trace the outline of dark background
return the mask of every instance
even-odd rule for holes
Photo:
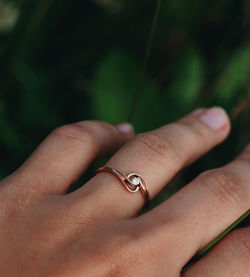
[[[178,176],[168,190],[161,195],[163,199],[202,171],[222,165],[237,155],[249,141],[250,105],[250,1],[230,0],[174,0],[162,1],[159,17],[148,66],[142,82],[140,77],[142,72],[146,47],[157,1],[99,0],[24,0],[0,1],[0,178],[4,177],[16,169],[48,133],[59,125],[87,119],[97,119],[114,123],[131,120],[138,132],[146,131],[175,120],[186,113],[196,108],[217,105],[224,107],[232,117],[233,130],[228,140]],[[138,87],[141,87],[138,102]]]

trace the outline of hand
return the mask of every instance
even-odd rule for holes
[[[148,277],[170,277],[181,276],[181,270],[194,254],[202,248],[250,208],[250,151],[249,147],[233,162],[221,168],[208,171],[202,174],[164,203],[141,215],[137,215],[144,203],[142,194],[127,192],[117,178],[108,173],[100,173],[87,182],[83,187],[71,193],[67,193],[68,188],[75,182],[94,159],[101,155],[115,153],[107,165],[126,173],[137,172],[146,180],[151,197],[155,196],[176,173],[224,140],[229,133],[230,125],[228,118],[220,108],[201,109],[185,117],[179,121],[150,132],[134,136],[128,125],[122,124],[115,126],[100,122],[88,121],[60,127],[50,134],[27,161],[14,173],[1,182],[0,191],[0,277],[51,277],[112,277]],[[250,229],[246,228],[232,232],[226,237],[202,259],[186,271],[182,276],[189,277],[250,277]]]

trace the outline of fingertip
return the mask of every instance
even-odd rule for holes
[[[216,133],[219,137],[224,138],[229,134],[231,127],[231,123],[228,115],[226,111],[221,107],[211,107],[211,108],[203,110],[196,114],[199,119],[203,123],[209,128]]]
[[[128,139],[129,139],[133,138],[135,134],[134,132],[134,128],[132,124],[125,122],[121,122],[123,123],[119,123],[115,125],[118,130]]]

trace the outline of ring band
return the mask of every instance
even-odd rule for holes
[[[128,174],[127,176],[122,173],[119,171],[110,167],[102,167],[97,170],[96,170],[95,174],[101,173],[102,172],[106,172],[110,173],[119,179],[120,181],[127,190],[132,193],[139,191],[140,191],[143,197],[145,202],[145,207],[150,201],[150,197],[148,189],[148,187],[145,181],[139,174],[135,173]]]

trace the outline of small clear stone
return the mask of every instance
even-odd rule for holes
[[[138,177],[134,177],[132,178],[131,179],[131,183],[136,186],[140,185],[140,178]]]

